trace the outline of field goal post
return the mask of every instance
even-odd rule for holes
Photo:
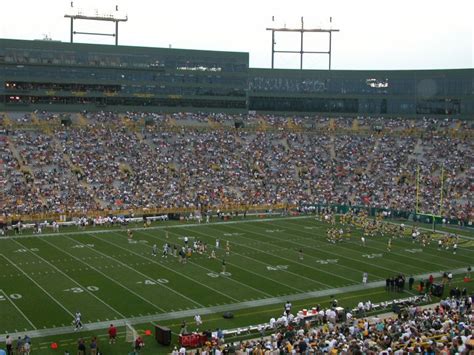
[[[138,337],[138,333],[136,330],[130,323],[126,322],[125,324],[126,332],[125,337],[125,341],[128,343],[133,343],[136,339]]]
[[[436,230],[436,221],[437,219],[442,220],[443,217],[438,215],[430,214],[421,212],[417,212],[416,215],[416,219],[418,222],[427,223],[431,223],[432,225],[432,231],[435,232]]]

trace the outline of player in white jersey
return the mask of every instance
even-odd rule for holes
[[[198,332],[199,328],[202,324],[202,320],[200,315],[198,314],[197,313],[194,317],[195,322],[196,324],[197,330]]]
[[[364,285],[367,284],[368,278],[368,273],[366,272],[363,273],[362,281]]]
[[[152,247],[152,256],[155,256],[156,258],[157,254],[157,246],[155,243]]]
[[[73,322],[75,327],[74,331],[76,331],[83,328],[83,325],[81,319],[81,314],[78,310],[75,314],[74,320]]]

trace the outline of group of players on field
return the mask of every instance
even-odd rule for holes
[[[184,245],[180,246],[166,242],[163,244],[162,251],[162,257],[166,258],[169,256],[178,257],[179,263],[187,263],[187,261],[193,254],[208,255],[208,259],[217,259],[216,250],[220,250],[220,240],[216,238],[215,244],[215,248],[209,248],[208,244],[198,239],[194,238],[191,244],[190,241],[191,237],[183,236]],[[227,239],[225,247],[225,255],[229,257],[231,248],[229,239],[228,241]],[[134,243],[132,230],[128,229],[127,232],[129,243]],[[152,249],[152,256],[158,256],[158,249],[157,244],[153,244]],[[169,238],[168,230],[165,233],[165,239]]]
[[[331,226],[327,231],[327,242],[334,244],[345,241],[350,241],[352,238],[352,232],[354,228],[362,230],[363,234],[360,239],[362,246],[366,246],[366,242],[369,237],[380,237],[389,236],[387,243],[387,251],[391,251],[392,247],[392,240],[398,238],[403,238],[407,236],[408,227],[403,224],[399,225],[385,222],[381,214],[374,219],[369,218],[366,212],[361,212],[357,213],[349,212],[340,216],[338,221],[335,215],[330,213],[324,213],[317,218],[330,224]],[[438,250],[451,250],[456,254],[459,241],[459,236],[453,234],[450,234],[437,238]],[[417,227],[413,227],[410,232],[413,243],[419,243],[422,247],[426,247],[432,243],[434,239],[432,233],[428,231],[421,232]]]

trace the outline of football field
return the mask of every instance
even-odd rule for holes
[[[131,243],[125,229],[102,230],[89,227],[82,231],[73,226],[56,234],[10,236],[0,239],[0,334],[27,332],[50,335],[74,331],[71,325],[75,312],[80,311],[86,328],[104,329],[112,322],[127,321],[134,324],[177,318],[196,313],[209,314],[224,310],[232,310],[281,303],[285,300],[307,299],[334,289],[363,290],[362,274],[367,271],[370,283],[401,273],[408,275],[419,275],[445,271],[454,271],[461,275],[473,261],[474,240],[462,238],[455,256],[451,250],[438,250],[436,242],[426,247],[412,241],[409,236],[393,239],[391,252],[386,251],[388,238],[377,237],[368,239],[365,247],[360,244],[360,230],[353,233],[352,239],[333,245],[326,240],[326,231],[330,226],[311,217],[276,217],[203,224],[162,222],[145,229],[136,224],[128,226],[135,232]],[[182,247],[186,236],[191,244],[198,239],[217,251],[215,259],[195,253],[183,264],[174,256],[162,257],[163,243]],[[152,244],[158,247],[157,257],[152,255]],[[226,243],[231,251],[226,255]]]

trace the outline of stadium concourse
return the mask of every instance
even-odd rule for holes
[[[468,121],[428,119],[412,121],[407,119],[294,117],[181,113],[166,115],[137,113],[117,114],[107,112],[72,114],[56,114],[44,112],[0,114],[3,130],[0,138],[4,193],[2,211],[3,219],[40,213],[85,214],[90,211],[123,210],[146,208],[181,208],[205,210],[227,205],[256,205],[285,203],[290,205],[333,204],[387,208],[413,212],[418,202],[420,211],[457,219],[467,224],[474,218],[472,180],[474,165],[474,147],[471,133],[472,127]],[[239,129],[233,127],[237,121],[246,127]]]

